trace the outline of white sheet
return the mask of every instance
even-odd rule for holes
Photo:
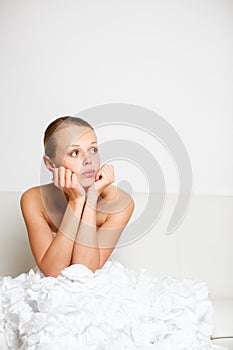
[[[0,300],[1,314],[0,329],[4,333],[5,349],[18,350],[71,350],[76,349],[87,350],[111,350],[132,349],[149,350],[225,350],[225,347],[214,345],[210,340],[213,330],[213,307],[209,297],[209,290],[204,282],[188,279],[178,280],[170,276],[164,278],[160,280],[153,278],[148,270],[142,268],[138,271],[128,269],[115,259],[110,258],[101,269],[93,272],[84,265],[76,264],[65,268],[57,278],[44,276],[37,266],[26,273],[21,274],[15,278],[8,276],[3,278],[0,282]]]

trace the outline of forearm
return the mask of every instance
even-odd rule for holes
[[[96,216],[97,198],[88,196],[86,201],[83,212],[80,225],[78,231],[75,243],[74,244],[72,259],[72,264],[79,264],[77,263],[83,264],[94,272],[99,267],[100,259],[98,243],[97,239],[96,220]]]
[[[41,269],[44,274],[48,276],[52,276],[57,277],[64,268],[70,266],[72,258],[72,254],[75,240],[77,234],[84,205],[84,201],[80,199],[75,202],[68,202],[67,207],[58,231],[56,235],[43,257],[41,263]]]

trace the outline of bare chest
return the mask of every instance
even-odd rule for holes
[[[57,232],[58,231],[65,213],[67,205],[67,203],[59,204],[59,205],[52,202],[48,203],[50,201],[47,201],[47,203],[44,207],[44,215],[50,227],[53,232]],[[106,221],[108,216],[108,212],[104,210],[104,209],[101,205],[97,205],[96,214],[96,227],[98,228],[102,226],[105,221]]]

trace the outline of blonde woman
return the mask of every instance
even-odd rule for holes
[[[90,124],[81,118],[71,117],[61,117],[52,122],[47,128],[44,135],[44,144],[45,150],[44,161],[47,168],[53,175],[53,182],[47,185],[43,185],[31,188],[22,195],[21,206],[28,232],[31,248],[37,264],[44,275],[57,277],[63,269],[73,264],[83,264],[93,271],[102,267],[111,254],[125,226],[129,220],[134,209],[134,202],[130,195],[113,185],[114,179],[114,170],[112,164],[106,164],[100,167],[100,157],[98,149],[98,142],[95,132]]]

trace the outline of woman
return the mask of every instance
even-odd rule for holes
[[[44,275],[57,277],[64,268],[74,264],[83,264],[93,271],[102,267],[111,254],[119,238],[122,231],[129,220],[134,209],[134,202],[130,195],[113,185],[114,179],[114,170],[112,164],[105,164],[100,168],[100,156],[98,150],[98,143],[96,135],[91,125],[82,119],[73,117],[61,117],[52,122],[45,131],[44,140],[45,151],[44,160],[47,169],[53,173],[53,183],[31,188],[24,193],[21,198],[21,206],[29,237],[31,248],[37,264]],[[57,233],[54,238],[52,232]]]
[[[171,277],[165,278],[161,281],[153,278],[145,268],[136,273],[125,268],[119,261],[109,258],[125,226],[128,222],[134,210],[134,202],[130,195],[113,185],[114,179],[114,170],[112,164],[106,164],[101,167],[96,134],[88,122],[80,118],[64,117],[55,120],[47,127],[44,137],[45,154],[44,161],[47,168],[53,174],[53,183],[34,187],[24,192],[21,198],[21,206],[27,229],[31,247],[37,266],[29,271],[14,278],[7,276],[0,281],[0,310],[2,305],[0,316],[0,330],[4,331],[5,349],[18,350],[113,350],[132,349],[177,350],[219,350],[224,348],[213,345],[210,338],[213,327],[212,314],[213,310],[205,283],[188,279],[179,281]]]

